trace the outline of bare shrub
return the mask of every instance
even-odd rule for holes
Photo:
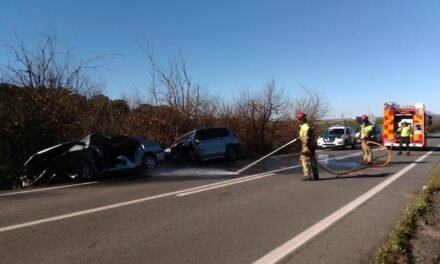
[[[249,152],[258,153],[267,150],[273,147],[272,144],[273,139],[277,137],[277,133],[281,126],[283,118],[284,120],[288,115],[287,110],[288,102],[283,95],[283,91],[277,89],[274,81],[270,81],[260,93],[252,93],[248,90],[242,90],[234,105],[237,118],[241,123],[239,134],[245,143],[249,143],[248,148]]]
[[[21,39],[17,34],[18,45],[14,46],[10,44],[5,45],[10,49],[14,57],[15,62],[11,62],[6,66],[2,66],[5,70],[4,77],[7,83],[13,84],[18,86],[34,88],[46,88],[50,89],[59,88],[67,89],[73,92],[89,96],[93,95],[99,92],[102,87],[101,83],[93,80],[87,73],[91,70],[96,70],[104,66],[97,63],[107,55],[103,55],[80,61],[76,63],[72,50],[62,51],[57,50],[57,40],[55,35],[44,33],[34,52],[27,48]]]
[[[330,110],[328,102],[324,100],[324,98],[320,95],[318,91],[310,89],[307,89],[302,97],[294,99],[292,110],[293,109],[293,113],[295,114],[300,111],[301,111],[307,114],[307,118],[309,122],[315,122],[316,120],[320,120],[324,118],[329,111]]]

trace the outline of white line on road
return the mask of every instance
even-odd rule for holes
[[[193,191],[185,192],[180,193],[175,196],[177,196],[181,197],[206,191],[223,187],[229,186],[235,184],[258,179],[276,175],[274,173],[299,167],[302,165],[294,165],[296,166],[284,167],[280,169],[274,170],[259,174],[245,177],[243,177],[234,180],[221,182],[216,184],[216,186],[202,186],[198,189]],[[360,155],[360,153],[354,153],[346,155],[340,157],[326,158],[326,161],[333,160],[338,160],[351,157]]]
[[[0,228],[0,233],[3,232],[13,230],[45,223],[52,222],[74,217],[98,212],[134,204],[175,195],[183,194],[188,195],[197,192],[198,190],[203,191],[211,189],[218,188],[252,180],[258,179],[274,175],[274,173],[300,167],[300,165],[294,165],[296,166],[285,167],[278,169],[262,173],[251,175],[246,176],[235,179],[214,183],[190,188],[166,193],[157,195],[128,201],[109,205],[90,209],[57,216],[41,219],[24,223],[3,227]],[[359,152],[354,154],[350,154],[342,157],[349,157],[359,155]],[[341,157],[335,157],[334,159],[338,159]],[[34,191],[38,191],[36,190],[31,190],[28,192]],[[16,194],[23,193],[24,192],[19,192]]]
[[[152,200],[176,195],[180,193],[189,192],[203,188],[207,188],[228,183],[232,184],[243,178],[231,180],[195,187],[166,193],[123,202],[109,205],[76,212],[61,215],[42,219],[37,220],[24,223],[13,225],[0,228],[0,233],[3,232],[22,228],[36,225],[51,222],[57,221],[78,216],[94,213],[107,210],[139,203]],[[250,180],[253,178],[259,178],[269,173],[268,172],[242,177]],[[286,167],[282,169],[287,169]]]
[[[118,203],[100,207],[95,208],[61,215],[42,219],[28,222],[20,224],[13,225],[0,228],[0,233],[3,232],[22,228],[36,225],[49,222],[57,221],[78,216],[94,213],[102,211],[120,207],[138,203],[146,201],[173,195],[180,192],[178,191],[175,192],[167,193],[138,199],[125,202]]]
[[[0,194],[0,197],[5,196],[9,196],[21,194],[37,192],[45,191],[50,190],[61,189],[65,188],[76,187],[81,186],[94,184],[99,183],[98,181],[94,181],[92,182],[88,182],[84,183],[74,184],[59,186],[45,188],[41,188],[29,190],[15,192],[3,193]]]
[[[399,178],[428,156],[434,152],[430,151],[389,178],[354,200],[317,223],[277,248],[272,251],[255,262],[253,264],[261,264],[276,263],[306,243],[311,239],[323,231],[349,213],[371,198],[379,192]]]
[[[206,191],[224,187],[239,183],[245,182],[258,179],[267,177],[275,175],[274,173],[268,173],[270,174],[265,174],[257,176],[255,176],[251,178],[240,178],[239,180],[232,182],[223,182],[222,184],[218,184],[218,185],[205,188],[201,188],[193,191],[180,193],[176,195],[180,197],[189,195]]]

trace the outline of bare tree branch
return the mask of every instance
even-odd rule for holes
[[[6,71],[8,82],[15,85],[33,88],[47,88],[51,89],[62,88],[68,89],[75,93],[86,94],[90,94],[91,91],[95,92],[102,88],[99,81],[93,81],[89,76],[89,71],[105,68],[105,66],[98,63],[103,59],[110,56],[117,56],[117,54],[108,54],[96,56],[89,59],[83,60],[76,64],[74,61],[75,57],[72,53],[72,49],[62,52],[58,51],[56,37],[54,34],[42,34],[42,38],[37,48],[35,53],[25,47],[24,41],[16,34],[18,45],[14,46],[10,44],[6,45],[14,56],[14,62],[2,67],[7,70]]]

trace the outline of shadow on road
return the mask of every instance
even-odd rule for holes
[[[408,160],[410,161],[392,161],[388,164],[410,164],[414,163],[416,164],[420,164],[429,163],[425,161],[412,161]]]
[[[350,174],[342,175],[338,177],[336,176],[328,178],[323,178],[318,181],[335,180],[339,180],[352,179],[371,178],[383,178],[388,176],[392,174],[390,173],[381,173],[379,174]]]

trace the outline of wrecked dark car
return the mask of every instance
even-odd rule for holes
[[[40,151],[31,156],[25,163],[19,178],[23,187],[39,183],[47,183],[59,181],[72,180],[86,181],[95,179],[104,175],[109,172],[131,169],[137,169],[152,170],[156,168],[159,162],[164,161],[164,152],[158,142],[142,139],[144,138],[126,136],[120,135],[111,137],[99,134],[91,134],[79,141],[69,141]]]

